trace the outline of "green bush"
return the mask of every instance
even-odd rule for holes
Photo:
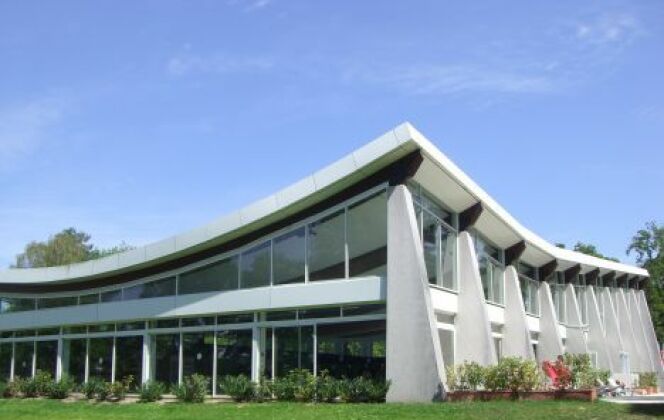
[[[448,367],[446,370],[448,375],[447,384],[449,390],[477,390],[485,381],[485,377],[487,373],[484,367],[483,367],[476,362],[471,362],[465,361],[464,363],[455,367]]]
[[[358,377],[353,379],[345,379],[339,382],[339,393],[342,401],[349,403],[380,402],[384,401],[390,385],[390,381],[373,380],[362,377]]]
[[[165,387],[162,383],[158,382],[154,382],[150,381],[142,385],[139,391],[139,402],[154,402],[162,399],[162,397],[165,391]]]
[[[65,375],[64,375],[59,381],[54,381],[50,383],[48,391],[48,397],[52,399],[64,399],[68,397],[74,387],[74,381]]]
[[[232,398],[235,402],[244,402],[254,400],[256,397],[256,385],[245,375],[241,375],[234,376],[230,375],[222,377],[220,384],[221,391]]]
[[[445,367],[446,375],[446,383],[448,391],[454,391],[459,390],[458,380],[457,373],[457,369],[455,365],[450,365]]]
[[[47,396],[52,383],[53,379],[52,375],[48,372],[37,370],[33,379],[38,396]]]
[[[448,390],[452,391],[459,390],[476,390],[482,387],[490,391],[510,391],[514,392],[525,391],[531,391],[541,386],[542,382],[542,375],[536,362],[515,357],[504,357],[495,366],[483,367],[474,362],[466,362],[455,367],[450,366],[446,368]]]
[[[328,371],[324,370],[319,373],[319,375],[317,378],[317,393],[316,400],[320,402],[324,402],[329,403],[335,402],[339,394],[339,381],[329,375]]]
[[[14,398],[19,396],[22,387],[21,378],[17,377],[14,380],[7,383],[2,393],[2,398]]]
[[[177,399],[182,402],[195,403],[199,403],[203,402],[209,389],[210,379],[202,375],[196,374],[184,378],[183,383],[175,388],[175,394]]]
[[[263,402],[272,399],[273,390],[272,389],[272,383],[263,377],[261,377],[258,382],[255,386],[255,391],[253,399],[256,402]]]
[[[22,394],[24,398],[34,398],[39,396],[39,390],[37,382],[35,378],[24,379],[20,378],[17,381],[19,389]]]
[[[97,395],[101,392],[103,395],[106,391],[106,384],[103,380],[96,378],[92,378],[82,385],[81,390],[87,399],[92,399],[99,396]],[[101,399],[105,399],[105,397]]]
[[[295,385],[289,376],[279,378],[275,378],[273,382],[272,388],[274,395],[277,400],[284,401],[295,401]]]
[[[113,400],[117,401],[125,399],[127,393],[132,385],[134,381],[133,375],[126,375],[121,381],[117,381],[108,385],[108,394],[107,398],[109,397]]]
[[[643,388],[650,387],[657,387],[657,376],[655,372],[644,372],[639,374],[639,386]]]

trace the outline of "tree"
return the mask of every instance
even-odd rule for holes
[[[48,240],[44,242],[33,241],[26,245],[24,252],[16,256],[16,263],[11,267],[16,268],[25,268],[48,267],[70,264],[94,259],[131,249],[131,247],[123,243],[121,245],[108,249],[99,249],[90,243],[91,236],[83,231],[78,231],[72,227],[64,230],[54,235],[50,236]]]
[[[585,243],[579,241],[574,245],[573,250],[577,252],[612,261],[619,262],[618,258],[610,257],[604,255],[598,251],[596,246],[591,244]],[[566,249],[566,245],[563,243],[555,243],[555,246],[559,248]]]
[[[637,262],[640,266],[648,270],[650,274],[650,279],[645,290],[646,297],[657,336],[660,342],[664,341],[664,288],[662,287],[664,282],[664,226],[658,226],[656,222],[652,221],[645,224],[645,228],[641,229],[634,235],[630,244],[626,251],[627,256],[633,252],[636,254]]]

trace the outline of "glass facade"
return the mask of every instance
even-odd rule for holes
[[[485,299],[489,302],[504,305],[504,258],[502,250],[489,244],[481,235],[475,233],[475,244],[479,268]]]
[[[530,315],[539,316],[540,312],[539,307],[539,281],[537,281],[537,269],[520,261],[517,270],[519,274],[519,279],[523,302],[524,304],[525,312]]]
[[[547,279],[551,292],[555,311],[557,320],[560,323],[565,323],[567,319],[566,314],[565,292],[565,288],[564,281],[562,277],[562,273],[558,272],[554,272]]]
[[[577,302],[579,308],[580,314],[581,319],[583,324],[588,324],[588,316],[587,303],[586,292],[585,275],[579,274],[576,280],[574,285]]]
[[[36,341],[36,370],[49,373],[52,377],[56,377],[56,367],[58,340],[49,340],[47,341]]]

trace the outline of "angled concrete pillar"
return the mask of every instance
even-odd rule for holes
[[[430,402],[444,397],[445,374],[443,360],[429,288],[421,239],[419,234],[411,194],[404,185],[393,187],[388,200],[388,253],[387,282],[387,349],[386,353],[387,359],[386,375],[391,384],[387,397],[388,402]]]
[[[585,334],[586,327],[583,323],[576,295],[576,291],[573,284],[568,283],[565,288],[565,300],[567,320],[566,333],[566,352],[576,354],[584,354],[588,352]]]
[[[595,353],[597,358],[597,367],[601,369],[607,369],[613,372],[614,370],[612,360],[609,356],[609,351],[606,341],[604,329],[600,315],[597,297],[593,286],[587,286],[586,293],[588,312],[588,331],[587,342],[589,351]]]
[[[621,335],[617,316],[613,302],[610,289],[606,287],[601,289],[600,294],[600,299],[602,299],[604,311],[604,316],[605,338],[609,352],[609,356],[612,361],[613,373],[622,373],[622,365],[621,354],[625,349]]]
[[[644,353],[644,363],[643,368],[645,372],[654,372],[657,361],[656,356],[652,351],[646,331],[646,323],[642,319],[637,291],[632,289],[627,292],[631,316],[632,328],[636,336],[638,348]]]
[[[650,313],[648,307],[646,298],[643,290],[636,291],[641,317],[645,327],[645,332],[649,347],[652,353],[655,357],[655,362],[652,370],[658,374],[660,389],[664,387],[664,367],[661,360],[658,343]]]
[[[630,367],[632,372],[643,372],[648,370],[649,363],[646,348],[640,346],[637,337],[638,331],[634,330],[629,309],[629,304],[626,295],[622,289],[617,289],[615,295],[617,302],[617,313],[621,335],[625,349],[629,353],[630,361]]]
[[[505,317],[503,331],[502,351],[504,356],[511,356],[534,360],[535,358],[529,329],[527,323],[526,314],[517,273],[515,268],[510,265],[505,270]]]
[[[558,356],[563,354],[563,348],[561,335],[558,326],[555,309],[551,293],[550,288],[547,282],[541,282],[539,287],[540,303],[541,310],[540,317],[540,329],[538,351],[539,362],[546,360],[555,360]]]
[[[491,327],[482,287],[477,257],[474,244],[472,238],[468,232],[464,231],[459,234],[458,243],[459,281],[458,310],[455,322],[457,331],[456,336],[457,360],[461,363],[465,361],[474,361],[482,365],[491,365],[497,363],[497,357],[491,331]]]

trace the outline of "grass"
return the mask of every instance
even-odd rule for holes
[[[369,404],[363,405],[341,404],[308,404],[286,403],[244,404],[223,403],[219,404],[122,404],[79,402],[68,403],[48,400],[13,400],[0,400],[0,419],[64,419],[68,420],[85,419],[193,419],[197,420],[216,419],[317,419],[435,419],[446,418],[456,419],[575,419],[642,419],[664,415],[664,406],[633,406],[604,403],[591,403],[564,401],[526,402],[516,402],[502,401],[496,402],[429,404],[424,405],[410,404]]]

